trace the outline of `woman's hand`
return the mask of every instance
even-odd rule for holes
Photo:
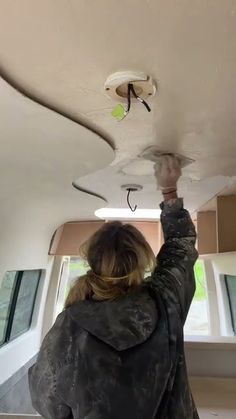
[[[174,156],[170,155],[166,155],[161,157],[154,167],[156,180],[159,188],[161,189],[164,195],[172,193],[176,193],[177,189],[177,183],[181,175],[181,168],[179,160]]]

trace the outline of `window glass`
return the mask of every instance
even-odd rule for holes
[[[236,276],[226,275],[225,274],[225,279],[228,297],[229,299],[229,303],[231,316],[232,326],[234,334],[236,334]]]
[[[69,269],[69,275],[66,289],[65,294],[65,300],[71,287],[74,281],[79,277],[85,274],[89,269],[87,262],[79,258],[72,257],[70,258]]]
[[[16,305],[14,313],[12,326],[10,338],[11,340],[29,329],[31,322],[35,299],[39,280],[40,274],[40,270],[29,270],[22,273]]]
[[[185,325],[184,330],[185,335],[209,335],[210,333],[208,313],[208,300],[206,280],[205,276],[204,263],[202,260],[198,260],[195,265],[194,269],[196,284],[196,291],[191,305]]]
[[[83,275],[87,272],[89,268],[87,262],[79,258],[70,258],[69,275],[69,281],[73,281],[76,277]]]
[[[6,272],[2,281],[0,291],[0,345],[4,342],[5,338],[8,321],[9,317],[10,309],[11,304],[15,286],[17,273],[16,271],[8,271],[10,272]]]

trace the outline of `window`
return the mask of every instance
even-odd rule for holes
[[[236,334],[236,276],[226,275],[223,277],[225,278],[225,282],[228,298],[230,311],[232,326],[234,334]]]
[[[79,277],[85,274],[89,269],[87,262],[79,258],[72,257],[70,258],[69,269],[69,274],[66,291],[65,295],[65,299],[66,298],[73,282]]]
[[[0,345],[4,342],[6,333],[6,330],[8,322],[10,310],[11,305],[13,296],[13,292],[15,285],[16,272],[14,271],[10,271],[12,272],[6,272],[3,279],[2,285],[0,291]]]
[[[1,286],[0,293],[0,345],[1,345],[14,339],[26,331],[30,328],[34,306],[36,295],[42,270],[27,270],[25,271],[10,271],[5,273]]]
[[[196,291],[191,305],[185,325],[184,330],[185,335],[209,335],[210,331],[208,313],[208,300],[206,280],[204,267],[204,263],[202,260],[198,260],[195,265],[194,269],[196,284]]]

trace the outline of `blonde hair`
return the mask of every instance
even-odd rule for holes
[[[106,223],[86,242],[81,246],[80,253],[82,257],[86,260],[90,268],[86,274],[78,278],[72,287],[66,300],[65,307],[69,307],[74,303],[80,300],[85,300],[91,298],[102,300],[113,300],[122,296],[132,290],[139,288],[142,284],[144,280],[145,272],[152,272],[156,264],[156,258],[150,246],[140,231],[130,224],[123,224],[118,221]]]

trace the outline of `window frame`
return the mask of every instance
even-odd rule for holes
[[[228,280],[229,278],[227,277],[235,277],[235,275],[229,275],[225,274],[224,277],[224,282],[226,290],[228,302],[228,304],[230,315],[231,324],[232,330],[235,336],[236,336],[236,322],[234,317],[232,303],[229,288]]]
[[[204,340],[205,339],[210,337],[211,335],[211,318],[209,304],[210,306],[209,297],[208,282],[208,278],[206,274],[206,268],[205,261],[203,258],[199,257],[196,262],[194,266],[194,275],[196,287],[193,298],[191,302],[186,320],[184,327],[184,341],[188,341],[189,338],[192,342],[193,339],[199,340],[199,338]],[[203,271],[203,277],[204,283],[203,285],[206,297],[204,300],[206,301],[207,327],[207,333],[192,333],[192,331],[191,330],[189,334],[186,329],[190,327],[188,327],[189,316],[191,313],[191,307],[194,302],[196,302],[201,301],[197,297],[195,301],[194,300],[195,296],[196,298],[197,286],[197,282],[198,280],[197,275],[195,269],[196,264],[200,262],[201,263]]]
[[[39,286],[42,275],[43,269],[29,269],[27,270],[22,270],[16,271],[14,283],[11,294],[11,299],[9,309],[9,313],[2,341],[0,343],[0,348],[8,343],[13,341],[23,334],[30,330],[32,322],[33,315],[35,307],[35,303],[37,296]],[[22,280],[24,273],[28,271],[34,271],[38,271],[37,285],[36,285],[34,298],[33,299],[28,328],[20,332],[11,338],[11,335],[14,318],[16,308]]]
[[[2,337],[0,341],[0,347],[2,347],[6,342],[6,336],[7,332],[8,322],[10,316],[10,312],[13,299],[17,278],[18,271],[6,271],[3,276],[3,279],[7,272],[14,272],[14,281],[11,290],[7,307],[7,317],[6,321],[4,325],[4,329],[2,335]],[[1,287],[0,289],[1,291]]]

